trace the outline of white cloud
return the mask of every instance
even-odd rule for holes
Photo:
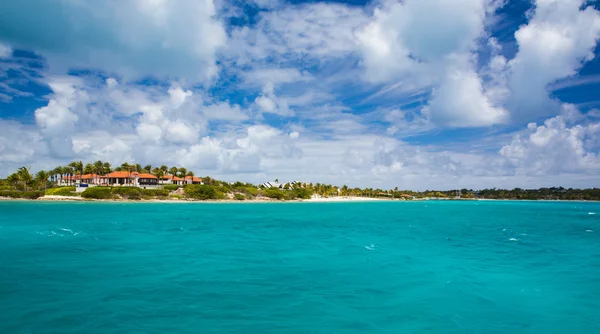
[[[519,51],[515,58],[509,61],[511,75],[509,83],[511,92],[510,105],[514,117],[521,120],[530,118],[532,116],[557,113],[560,104],[551,100],[546,89],[547,85],[559,79],[576,74],[583,63],[594,58],[593,50],[600,37],[600,13],[591,6],[586,7],[586,2],[582,0],[537,0],[534,14],[528,24],[521,27],[515,34],[519,47]]]
[[[174,109],[177,109],[181,107],[185,102],[187,98],[192,96],[193,92],[189,90],[184,90],[180,87],[175,86],[170,88],[169,87],[168,93],[170,97],[171,104]]]
[[[514,136],[511,142],[500,150],[500,155],[506,159],[508,163],[516,169],[518,173],[540,175],[555,175],[567,173],[591,173],[596,174],[600,168],[600,159],[597,152],[600,145],[600,123],[594,121],[584,125],[575,125],[569,126],[568,121],[573,119],[572,110],[565,110],[565,114],[548,119],[541,125],[532,122],[527,126],[527,130]]]
[[[508,122],[508,112],[501,107],[495,107],[490,99],[485,92],[480,78],[474,71],[460,72],[460,69],[453,73],[448,73],[444,84],[437,89],[434,90],[429,104],[424,111],[430,116],[431,120],[435,123],[452,127],[474,127],[485,126],[504,123]]]
[[[11,13],[0,22],[0,31],[15,31],[6,37],[8,42],[16,48],[32,49],[43,54],[49,61],[51,68],[65,73],[69,68],[100,68],[110,73],[117,72],[122,76],[139,78],[149,76],[156,76],[165,78],[182,77],[195,81],[207,80],[216,74],[215,53],[227,42],[227,35],[222,23],[217,19],[213,0],[156,0],[152,1],[136,0],[112,1],[92,4],[84,1],[62,1],[43,3],[33,0],[0,3],[0,13]],[[32,8],[44,15],[31,15]]]
[[[268,113],[277,114],[283,116],[293,116],[294,114],[293,110],[290,109],[286,100],[279,98],[275,95],[274,88],[273,84],[269,83],[263,88],[262,94],[255,99],[255,103],[259,110],[264,113]]]
[[[204,107],[202,112],[205,117],[210,120],[222,120],[234,122],[240,122],[248,120],[249,118],[248,112],[244,110],[238,105],[232,105],[227,102],[222,102],[213,104]]]
[[[168,140],[175,143],[194,143],[197,139],[198,133],[194,128],[180,120],[173,121],[175,122],[170,122],[167,126],[165,137]]]
[[[0,59],[3,58],[7,58],[11,56],[13,52],[12,48],[8,45],[1,42],[0,43]]]

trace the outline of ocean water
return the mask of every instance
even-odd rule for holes
[[[423,202],[234,204],[64,203],[0,202],[0,333],[465,333],[600,333],[600,203],[566,202]]]

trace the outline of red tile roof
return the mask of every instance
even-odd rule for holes
[[[149,179],[157,179],[157,177],[151,174],[147,173],[141,173],[137,175],[138,178]]]
[[[173,178],[174,181],[183,181],[183,179],[179,177],[175,176]]]
[[[190,176],[186,176],[185,179],[188,180],[191,178],[192,178],[192,181],[195,182],[200,182],[203,180],[195,176],[193,178]]]
[[[137,173],[134,172],[130,173],[126,171],[116,171],[106,175],[106,177],[111,178],[126,178],[130,177],[133,178]]]

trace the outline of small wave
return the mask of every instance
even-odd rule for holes
[[[69,229],[64,228],[60,228],[60,230],[67,232],[71,232],[69,233],[73,234],[73,231]]]
[[[518,239],[514,238],[510,238],[509,241],[518,241]]]
[[[367,246],[365,246],[365,249],[372,251],[376,249],[376,245],[372,244],[371,244]]]
[[[594,215],[597,213],[593,212],[588,212],[589,215]]]
[[[593,230],[588,229],[587,231],[586,229],[586,232],[591,233],[593,233]]]

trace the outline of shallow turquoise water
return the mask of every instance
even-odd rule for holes
[[[575,202],[427,202],[405,203],[163,204],[0,202],[0,333],[570,333],[600,333],[600,204]]]

